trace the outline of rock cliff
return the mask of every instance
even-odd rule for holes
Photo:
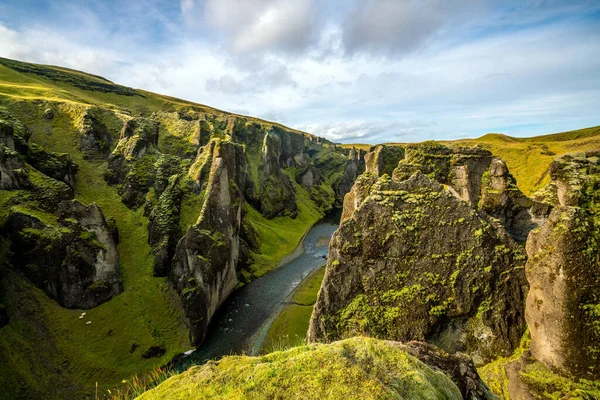
[[[551,180],[545,197],[554,207],[546,223],[531,233],[527,242],[528,261],[526,267],[527,277],[531,287],[527,300],[526,316],[531,334],[531,355],[554,370],[565,374],[587,379],[600,379],[600,256],[598,250],[600,243],[600,165],[598,152],[564,156],[551,164],[550,170]]]
[[[502,225],[483,211],[477,210],[485,171],[489,170],[492,159],[491,154],[480,149],[458,151],[428,144],[409,148],[391,178],[386,175],[379,178],[369,173],[363,174],[346,197],[341,226],[332,239],[326,275],[312,316],[308,335],[310,340],[332,340],[359,334],[404,341],[413,339],[431,341],[451,351],[467,351],[480,365],[501,354],[509,356],[518,344],[525,329],[524,306],[527,285],[524,274],[525,252],[508,234]]]
[[[211,154],[211,163],[206,192],[200,216],[196,224],[188,228],[186,234],[177,244],[170,277],[181,297],[192,342],[198,344],[202,342],[210,319],[219,306],[227,297],[238,283],[236,271],[240,253],[240,236],[244,198],[243,190],[247,174],[247,163],[244,147],[231,142],[214,139],[209,143]]]

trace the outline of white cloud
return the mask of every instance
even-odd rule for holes
[[[205,34],[206,25],[188,30],[181,27],[180,38],[160,47],[138,32],[123,43],[123,31],[111,32],[95,19],[81,34],[44,24],[34,23],[10,29],[0,23],[0,56],[36,62],[58,64],[95,73],[119,83],[187,99],[220,108],[274,120],[338,141],[355,142],[415,141],[436,138],[475,136],[498,130],[518,135],[543,133],[599,124],[598,113],[593,109],[600,99],[600,31],[592,25],[561,22],[504,31],[495,29],[487,35],[453,36],[444,21],[439,29],[447,35],[427,35],[428,45],[404,52],[402,57],[374,57],[368,45],[357,46],[351,58],[344,51],[344,14],[330,15],[316,32],[322,35],[304,42],[301,26],[313,24],[314,4],[308,1],[286,2],[279,0],[252,0],[242,2],[207,0],[206,5],[193,0],[183,0],[179,7],[202,25],[209,10],[212,15],[211,35],[221,33],[226,45]],[[264,20],[288,21],[295,12],[299,25],[269,25]],[[393,48],[399,44],[391,37],[388,50]],[[262,24],[268,28],[265,32],[255,30]]]
[[[294,50],[301,49],[307,46],[312,38],[315,18],[312,0],[206,0],[205,7],[205,19],[208,24],[223,30],[229,36],[228,41],[235,52],[245,53],[257,51],[280,49],[287,50]],[[187,4],[193,0],[184,0]]]

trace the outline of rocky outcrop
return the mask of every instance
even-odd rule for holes
[[[149,217],[149,244],[152,246],[154,255],[154,276],[166,276],[169,271],[171,261],[174,255],[177,243],[181,237],[181,229],[179,223],[181,201],[183,193],[179,186],[180,180],[180,176],[174,175],[171,178],[167,187],[160,196],[157,203],[153,208]]]
[[[462,147],[451,149],[445,146],[432,142],[423,143],[407,146],[405,158],[398,164],[398,168],[394,172],[394,178],[400,180],[407,179],[412,173],[419,171],[449,187],[456,196],[478,209],[499,220],[515,240],[522,242],[526,240],[529,232],[544,222],[549,210],[547,206],[526,197],[518,188],[504,161],[492,155],[489,151],[479,147],[469,148]]]
[[[598,228],[600,224],[600,152],[564,156],[550,166],[551,183],[546,191],[546,198],[554,207],[545,225],[531,232],[527,244],[529,259],[526,267],[527,277],[531,287],[527,299],[526,317],[531,334],[531,352],[534,357],[549,367],[564,374],[592,380],[600,378],[600,233]]]
[[[9,190],[30,187],[30,184],[24,160],[16,149],[15,144],[24,140],[16,134],[12,125],[0,119],[0,190]],[[23,144],[26,150],[26,144]]]
[[[298,212],[294,189],[289,179],[282,171],[280,165],[281,162],[287,163],[290,160],[282,160],[282,145],[281,138],[273,132],[269,132],[264,136],[259,173],[261,175],[260,194],[260,212],[267,218],[272,218],[287,215],[295,218]]]
[[[65,183],[72,189],[74,188],[76,175],[78,167],[71,159],[71,157],[67,154],[59,154],[46,151],[42,147],[32,143],[33,144],[28,145],[28,149],[25,160],[36,169],[48,176],[54,179]]]
[[[231,387],[244,394],[244,398],[302,399],[313,400],[329,398],[360,399],[449,399],[488,400],[495,399],[481,379],[469,358],[461,354],[451,355],[424,343],[412,342],[405,344],[359,337],[328,344],[317,344],[297,347],[259,357],[231,356],[199,366],[194,366],[184,373],[175,376],[143,395],[139,399],[172,398],[195,396],[206,397],[207,393],[219,395],[229,392]]]
[[[105,158],[110,154],[113,143],[113,138],[107,126],[102,117],[105,111],[96,107],[91,107],[86,109],[81,118],[79,124],[80,139],[79,140],[79,148],[86,158]]]
[[[95,307],[122,292],[123,288],[120,279],[119,258],[114,237],[99,207],[94,203],[86,207],[78,201],[61,201],[58,210],[58,225],[53,225],[52,216],[22,206],[11,210],[2,230],[11,240],[11,249],[15,257],[11,260],[13,266],[23,272],[28,279],[64,307],[87,309]]]
[[[483,213],[479,212],[441,184],[418,171],[405,180],[399,180],[402,171],[394,171],[394,180],[385,175],[374,181],[373,174],[366,174],[357,181],[352,195],[357,203],[364,198],[352,214],[345,212],[345,219],[332,239],[326,273],[311,319],[308,337],[310,341],[329,341],[358,334],[396,340],[425,340],[433,342],[450,351],[467,351],[479,365],[501,355],[509,355],[518,344],[525,329],[524,303],[527,286],[523,269],[526,259],[524,252],[511,238],[500,225]],[[426,169],[431,177],[442,177],[438,168],[439,158],[435,157],[435,168]]]
[[[135,118],[127,121],[124,125],[117,145],[108,158],[108,168],[104,178],[111,184],[120,184],[119,193],[124,203],[130,208],[136,208],[144,204],[146,194],[156,179],[156,168],[155,164],[159,156],[156,150],[158,142],[158,123],[154,120],[147,118]]]
[[[352,147],[349,152],[342,176],[339,182],[333,187],[336,194],[336,198],[340,200],[340,204],[343,200],[345,195],[349,192],[357,178],[364,172],[365,168],[364,153],[362,150]]]
[[[210,173],[201,214],[196,224],[188,228],[185,236],[178,242],[172,266],[171,279],[181,297],[192,342],[199,345],[204,338],[209,321],[215,311],[237,285],[236,268],[240,253],[240,234],[242,223],[242,210],[244,202],[243,188],[247,174],[247,165],[244,147],[228,141],[214,139],[207,146],[212,149]]]
[[[373,174],[376,176],[380,176],[384,174],[392,175],[395,168],[397,168],[399,161],[403,159],[405,153],[404,148],[399,146],[378,145],[373,147],[365,154],[364,159],[366,172]]]

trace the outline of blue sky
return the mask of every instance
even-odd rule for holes
[[[488,132],[500,132],[515,136],[526,136],[600,125],[600,1],[384,0],[210,0],[66,1],[3,0],[0,4],[0,56],[27,61],[61,65],[98,74],[118,83],[183,98],[227,110],[273,120],[341,142],[415,141],[480,136]]]

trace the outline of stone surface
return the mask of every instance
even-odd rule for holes
[[[210,173],[201,214],[196,224],[188,228],[186,234],[177,245],[171,271],[171,278],[182,300],[187,324],[190,329],[191,341],[198,346],[204,338],[209,321],[215,311],[237,285],[236,267],[240,256],[240,234],[242,223],[242,210],[244,202],[243,191],[247,174],[247,164],[244,147],[231,142],[214,139],[208,145],[212,150]]]
[[[527,300],[526,316],[532,338],[531,351],[534,357],[549,367],[562,373],[588,379],[600,379],[600,234],[599,230],[600,222],[600,152],[563,157],[553,163],[550,168],[551,180],[549,191],[555,191],[554,195],[545,197],[551,202],[557,200],[546,224],[531,233],[527,242],[528,261],[526,271],[531,287]]]
[[[267,218],[273,218],[279,216],[288,215],[295,219],[297,212],[296,198],[294,189],[289,179],[282,171],[280,165],[282,163],[287,164],[290,158],[286,160],[282,159],[282,145],[281,138],[275,132],[269,132],[264,137],[259,172],[261,176],[260,193],[260,212]]]
[[[11,263],[24,273],[26,277],[65,308],[76,308],[87,309],[95,307],[122,292],[123,288],[120,279],[119,257],[113,234],[108,226],[101,210],[95,203],[85,206],[76,200],[61,202],[58,209],[58,226],[54,226],[45,219],[36,216],[36,212],[29,214],[20,209],[13,209],[1,231],[11,239],[11,246],[14,256]]]
[[[344,220],[332,239],[326,273],[311,320],[308,336],[310,341],[322,340],[329,341],[358,334],[396,340],[429,340],[451,351],[467,351],[479,365],[501,355],[510,355],[519,342],[525,328],[524,302],[527,285],[523,269],[526,259],[524,252],[496,222],[461,199],[452,191],[418,171],[405,180],[399,180],[402,171],[394,171],[394,179],[384,176],[378,179],[371,174],[364,174],[356,183],[352,193],[346,196],[353,212],[344,212]],[[443,177],[437,168],[429,168],[429,176]]]
[[[338,184],[334,186],[334,188],[337,198],[343,201],[344,197],[351,189],[357,178],[363,173],[365,169],[364,152],[361,150],[354,147],[349,152],[348,156],[341,179]]]
[[[397,168],[399,161],[403,159],[405,154],[404,148],[399,146],[378,145],[373,147],[365,154],[364,159],[366,172],[379,176],[385,174],[392,175],[395,168]]]

